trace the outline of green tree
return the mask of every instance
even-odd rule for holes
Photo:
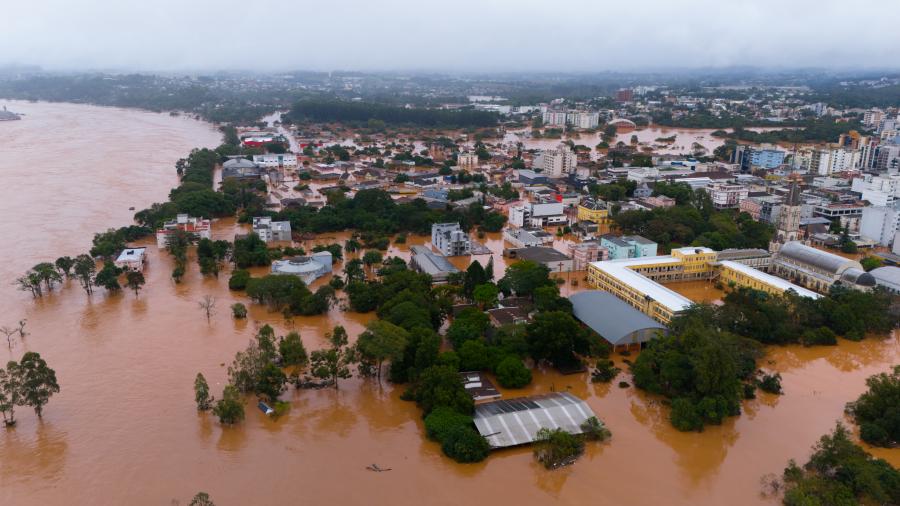
[[[333,383],[335,389],[338,389],[338,380],[352,377],[349,366],[357,360],[352,350],[348,349],[348,337],[345,329],[341,326],[336,326],[333,331],[327,336],[331,347],[326,349],[313,351],[311,355],[311,372],[315,377],[327,380]]]
[[[560,428],[554,429],[542,428],[537,432],[533,447],[533,452],[536,459],[548,469],[553,469],[573,463],[584,451],[584,444],[581,438]]]
[[[450,367],[437,365],[427,368],[422,372],[413,388],[412,394],[414,399],[427,416],[434,408],[445,406],[457,412],[468,415],[472,413],[474,406],[471,396],[466,392],[461,378],[456,370]]]
[[[900,441],[900,366],[895,366],[890,373],[882,373],[869,377],[866,381],[868,388],[855,402],[849,405],[849,410],[853,416],[856,423],[860,425],[861,438],[868,443],[875,446],[890,447]]]
[[[366,326],[366,331],[359,336],[356,344],[360,360],[368,360],[374,362],[376,369],[376,376],[380,382],[382,367],[385,360],[395,361],[401,359],[405,348],[410,338],[409,333],[403,328],[384,320],[374,320]]]
[[[482,309],[490,308],[496,305],[499,291],[496,285],[492,283],[485,283],[487,284],[478,285],[473,292],[473,297]]]
[[[569,366],[578,361],[575,355],[576,338],[582,333],[582,329],[570,314],[559,311],[553,311],[537,314],[533,320],[526,328],[526,337],[532,357],[536,360],[546,360],[558,367]]]
[[[139,271],[128,271],[126,275],[126,287],[134,291],[136,298],[139,292],[145,283],[145,279],[143,273]]]
[[[505,275],[500,281],[498,285],[504,293],[514,292],[517,296],[531,297],[537,288],[556,284],[549,277],[549,270],[546,266],[530,261],[519,261],[507,267]]]
[[[306,349],[299,333],[295,332],[290,332],[279,340],[279,354],[284,365],[289,366],[305,366],[308,362],[308,357]]]
[[[212,412],[219,417],[220,423],[230,425],[237,423],[243,420],[245,416],[244,406],[241,400],[239,390],[234,386],[229,384],[225,386],[222,396],[217,402]]]
[[[211,499],[209,495],[205,492],[198,492],[192,499],[188,506],[215,506],[215,503]]]
[[[457,462],[466,463],[480,462],[486,458],[490,451],[490,446],[486,439],[472,428],[468,426],[458,426],[451,429],[444,435],[441,447],[443,452]]]
[[[209,386],[204,376],[199,371],[195,378],[194,385],[195,399],[198,410],[203,411],[209,410],[212,406],[213,398],[209,393]]]
[[[461,414],[450,408],[441,406],[436,408],[424,418],[424,422],[427,438],[440,442],[443,441],[449,432],[457,427],[468,427],[472,425],[473,421],[472,417],[467,415]]]
[[[62,282],[62,277],[54,264],[47,262],[43,262],[36,265],[32,268],[32,271],[37,274],[40,279],[44,284],[48,292],[52,291],[56,284]]]
[[[247,284],[251,277],[250,272],[244,269],[235,269],[232,273],[229,279],[229,290],[242,290],[246,289]]]
[[[248,313],[247,307],[243,304],[238,302],[231,305],[232,314],[235,319],[244,319],[247,317]]]
[[[115,292],[121,289],[121,286],[118,280],[118,278],[123,270],[115,266],[113,262],[107,260],[104,263],[103,267],[96,275],[94,281],[95,285],[102,287],[108,291]]]
[[[508,356],[499,362],[496,367],[496,378],[502,387],[515,389],[524,387],[531,383],[532,379],[532,373],[517,356]]]
[[[5,426],[12,426],[16,423],[15,418],[15,407],[23,405],[22,375],[19,364],[14,361],[9,361],[6,369],[0,368],[0,413],[3,417]]]
[[[71,271],[75,263],[74,259],[68,256],[64,256],[57,259],[54,264],[58,271],[68,279],[72,275]]]
[[[35,352],[26,352],[20,361],[16,372],[19,376],[21,387],[23,405],[32,407],[40,419],[42,415],[43,407],[48,403],[51,396],[61,390],[57,382],[55,371],[47,366],[46,362]]]
[[[257,380],[257,383],[254,389],[256,393],[273,403],[277,401],[280,394],[284,391],[287,378],[283,371],[277,366],[269,362],[263,367]]]

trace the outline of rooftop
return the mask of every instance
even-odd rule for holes
[[[628,344],[647,341],[654,337],[658,331],[666,332],[666,327],[608,292],[596,290],[591,290],[574,294],[569,298],[573,305],[573,312],[576,318],[596,332],[613,345]]]
[[[724,266],[732,269],[769,285],[785,291],[792,290],[802,297],[808,297],[814,299],[820,298],[820,295],[812,291],[796,285],[778,277],[763,272],[740,263],[728,260],[724,260],[719,262]]]
[[[612,260],[593,262],[592,266],[616,278],[622,282],[663,305],[673,312],[683,311],[693,304],[691,300],[630,269],[636,266],[669,263],[677,263],[681,261],[668,256],[658,256],[629,259]]]
[[[508,447],[531,443],[535,440],[537,432],[542,428],[554,429],[559,428],[573,434],[582,434],[581,424],[589,418],[596,416],[586,402],[567,392],[556,392],[537,396],[494,401],[475,406],[474,422],[480,434],[485,437],[492,448]]]

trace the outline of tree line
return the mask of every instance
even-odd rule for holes
[[[390,125],[406,125],[437,128],[489,127],[497,124],[499,118],[495,113],[468,109],[455,111],[442,109],[409,108],[366,102],[355,102],[332,100],[305,100],[295,104],[288,113],[282,116],[282,121],[286,123],[300,123],[304,121],[310,121],[322,123],[335,122],[353,122],[361,124],[374,120]]]

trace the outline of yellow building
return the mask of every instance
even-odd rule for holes
[[[608,207],[604,201],[598,200],[586,199],[580,203],[577,209],[577,221],[590,221],[598,224],[599,225],[606,225],[610,223],[610,220]]]
[[[783,295],[787,290],[792,290],[801,296],[817,299],[821,295],[782,279],[737,262],[729,261],[721,261],[719,265],[720,280],[724,285],[749,288],[775,295]]]

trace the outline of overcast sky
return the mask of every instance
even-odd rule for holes
[[[327,0],[323,1],[255,0],[1,0],[0,64],[37,64],[49,69],[191,70],[247,69],[252,70],[493,70],[516,71],[544,70],[585,71],[736,66],[780,67],[897,68],[900,64],[900,0],[455,0]]]

